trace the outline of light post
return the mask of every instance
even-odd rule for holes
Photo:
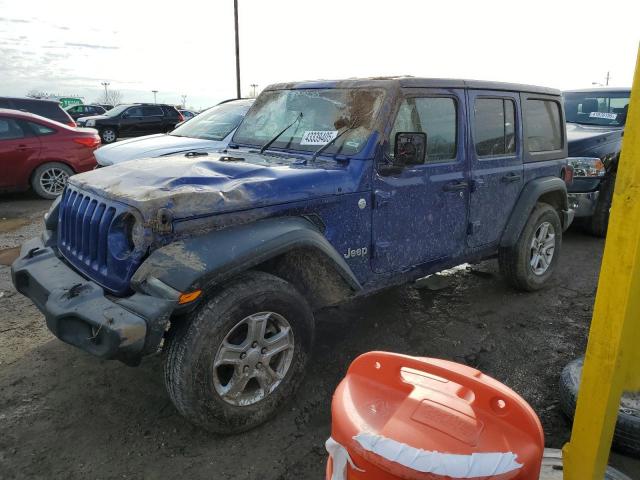
[[[256,96],[256,89],[258,85],[258,84],[253,83],[249,85],[252,87],[252,97],[255,98]]]
[[[184,110],[186,107],[186,100],[187,96],[188,95],[184,94],[180,97],[182,98],[182,106]]]
[[[108,103],[108,91],[107,89],[110,84],[111,83],[104,81],[106,82],[101,82],[101,85],[104,86],[105,92],[105,103]]]
[[[235,45],[236,67],[236,79],[237,99],[241,98],[240,65],[239,37],[238,24],[238,0],[234,0],[234,13],[235,35]]]
[[[154,104],[157,104],[157,96],[158,90],[152,90],[152,92],[154,95]]]

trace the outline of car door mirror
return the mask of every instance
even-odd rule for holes
[[[427,136],[424,132],[398,132],[395,137],[394,156],[394,165],[399,167],[409,165],[424,164],[426,156]]]

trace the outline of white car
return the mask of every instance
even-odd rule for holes
[[[99,166],[107,166],[126,161],[143,158],[158,157],[182,152],[197,151],[208,151],[222,149],[228,145],[236,129],[253,103],[254,99],[241,99],[224,102],[208,109],[189,120],[184,122],[168,134],[156,134],[124,140],[100,147],[94,153]]]

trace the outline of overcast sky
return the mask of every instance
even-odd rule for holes
[[[467,78],[529,83],[562,88],[590,87],[592,82],[604,82],[607,70],[611,72],[611,86],[630,86],[640,35],[640,1],[505,1],[319,0],[239,0],[243,95],[250,95],[252,82],[262,87],[274,82],[295,80],[405,74],[413,76]],[[80,94],[88,103],[99,98],[102,80],[123,93],[125,101],[153,101],[151,90],[158,90],[158,102],[179,103],[181,94],[187,94],[187,104],[199,109],[235,95],[235,68],[233,34],[233,0],[186,0],[179,2],[112,0],[105,2],[30,0],[0,0],[0,95],[22,96],[32,89],[61,94]]]

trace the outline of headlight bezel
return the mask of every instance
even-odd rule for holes
[[[568,163],[574,170],[573,178],[597,178],[602,177],[606,174],[606,170],[604,162],[599,157],[572,157],[568,159]]]

